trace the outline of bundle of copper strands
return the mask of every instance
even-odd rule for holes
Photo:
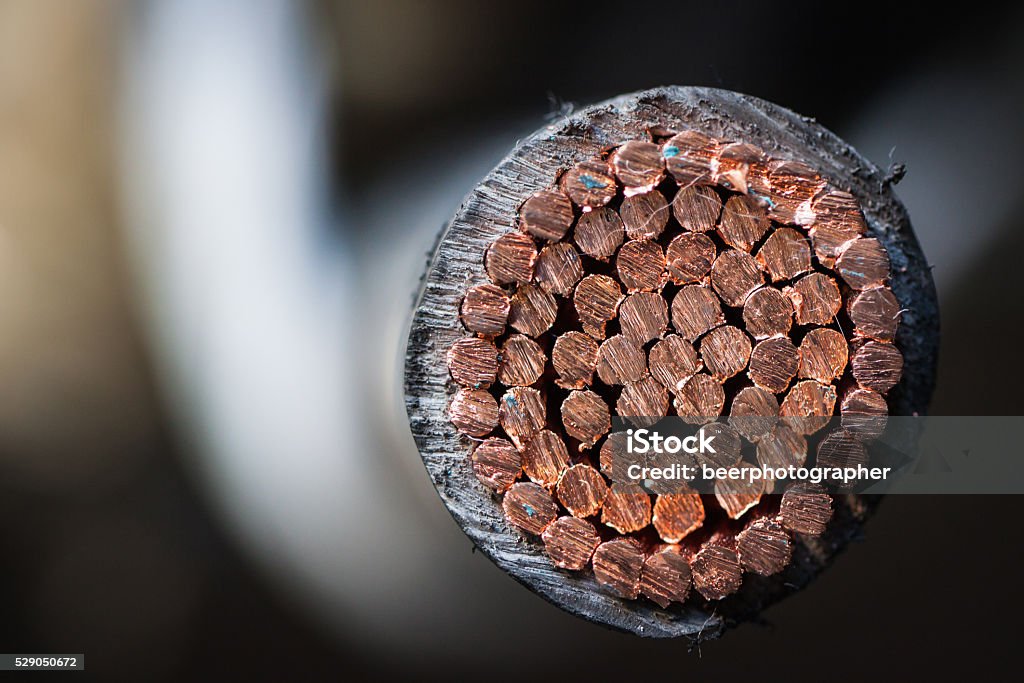
[[[771,495],[773,484],[717,483],[714,496],[675,491],[658,494],[610,478],[611,452],[623,445],[624,433],[610,433],[613,416],[745,417],[734,428],[720,421],[714,466],[738,466],[745,458],[774,467],[868,464],[863,440],[871,438],[888,412],[886,394],[902,377],[902,356],[894,341],[901,307],[887,284],[891,266],[885,248],[868,233],[857,201],[802,162],[772,158],[743,141],[716,140],[694,131],[627,143],[569,169],[520,206],[517,229],[501,236],[481,256],[490,282],[466,290],[459,315],[468,334],[448,350],[449,373],[459,387],[449,407],[449,419],[461,433],[478,442],[470,460],[477,478],[500,496],[506,520],[542,543],[554,567],[589,572],[612,594],[633,600],[642,596],[663,607],[690,599],[718,600],[738,591],[745,573],[774,575],[790,564],[794,535],[822,535],[832,515],[832,497],[822,488],[805,483]],[[836,414],[844,426],[827,433],[810,440]]]

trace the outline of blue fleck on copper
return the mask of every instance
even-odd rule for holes
[[[679,154],[679,148],[675,146],[666,146],[663,150],[663,157],[667,158],[671,158]]]
[[[607,184],[599,181],[589,175],[584,174],[579,177],[580,181],[586,188],[591,190],[596,189],[601,189],[606,188]]]
[[[506,395],[505,400],[506,404],[513,408],[517,408],[518,406],[517,401],[514,396]]]
[[[527,514],[531,517],[535,516],[536,513],[533,507],[528,504],[527,503],[524,507],[524,508]]]

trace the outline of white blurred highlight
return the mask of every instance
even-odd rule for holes
[[[474,608],[458,598],[462,578],[436,571],[453,552],[470,550],[434,499],[422,508],[405,480],[417,476],[420,491],[430,486],[411,449],[411,439],[396,415],[395,359],[416,276],[442,214],[422,234],[422,247],[411,247],[406,223],[395,225],[391,272],[361,277],[349,248],[330,236],[324,189],[324,93],[308,49],[301,15],[287,2],[185,2],[152,4],[128,36],[123,111],[125,133],[121,150],[131,251],[147,324],[171,407],[196,453],[195,467],[208,498],[243,548],[302,607],[353,637],[401,647],[402,640],[441,642],[451,634],[443,627],[424,628],[410,615]],[[395,278],[401,291],[384,288],[380,276]],[[385,405],[387,425],[372,423]]]

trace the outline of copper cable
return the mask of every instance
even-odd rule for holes
[[[452,343],[446,357],[454,391],[447,410],[453,427],[476,443],[469,463],[482,486],[498,495],[508,522],[541,541],[554,566],[567,571],[592,571],[601,589],[630,600],[642,596],[662,608],[691,599],[720,600],[739,590],[745,572],[770,576],[787,568],[798,537],[825,533],[834,502],[824,487],[800,483],[782,491],[774,480],[718,480],[713,496],[648,482],[652,489],[613,480],[613,463],[625,452],[626,434],[612,431],[612,416],[627,418],[636,428],[673,414],[714,434],[716,454],[699,454],[693,461],[716,467],[802,467],[810,460],[832,467],[867,462],[865,443],[879,435],[888,415],[887,394],[902,377],[903,356],[895,341],[902,308],[889,285],[890,259],[879,240],[870,236],[857,199],[799,160],[774,159],[743,140],[720,141],[692,130],[627,141],[572,166],[524,201],[502,235],[480,257],[488,280],[468,284],[456,314],[469,336]],[[841,418],[842,428],[823,430],[833,414]]]

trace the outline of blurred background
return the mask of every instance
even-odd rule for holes
[[[1013,497],[897,497],[887,500],[857,543],[811,586],[718,640],[689,653],[684,642],[647,642],[571,618],[520,587],[472,549],[432,490],[409,435],[400,394],[404,328],[432,239],[466,193],[519,139],[569,107],[660,84],[706,85],[745,91],[817,118],[881,167],[904,162],[910,171],[899,187],[940,289],[943,332],[934,415],[1020,415],[1024,409],[1019,353],[1024,307],[1019,297],[1024,136],[1024,12],[1014,3],[989,3],[966,12],[954,5],[691,2],[587,3],[386,0],[374,2],[0,0],[0,597],[0,652],[85,652],[89,677],[105,680],[434,679],[693,675],[731,681],[782,665],[792,679],[961,678],[1013,651],[1024,597],[1011,578],[1021,558],[1018,501]]]

